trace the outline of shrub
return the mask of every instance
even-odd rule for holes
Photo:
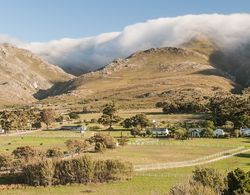
[[[99,125],[93,125],[95,126],[90,126],[89,125],[88,130],[93,131],[102,129],[101,128],[101,126]]]
[[[228,193],[231,194],[235,195],[238,194],[246,194],[250,193],[250,172],[245,173],[244,171],[238,168],[228,173],[227,177],[228,183]]]
[[[60,115],[59,117],[55,119],[57,123],[58,122],[63,122],[64,118],[63,115]]]
[[[215,190],[210,187],[206,186],[203,186],[203,185],[199,183],[194,183],[193,181],[189,181],[185,183],[178,184],[171,188],[170,191],[169,195],[218,195]]]
[[[96,144],[95,142],[95,151],[98,152],[104,152],[106,150],[106,146],[102,143],[101,142],[97,142]]]
[[[120,146],[121,145],[122,146],[127,145],[127,144],[129,140],[127,137],[122,136],[122,137],[117,139]]]
[[[7,170],[11,168],[12,164],[12,157],[10,155],[6,154],[0,154],[0,170]]]
[[[115,180],[120,180],[125,178],[127,179],[131,177],[132,177],[133,171],[133,167],[131,163],[126,162],[122,162],[118,160],[99,160],[95,162],[94,170],[95,169],[94,177],[94,181],[97,182],[105,182]]]
[[[46,157],[51,158],[57,158],[65,156],[64,155],[61,149],[59,148],[51,148],[53,149],[48,149],[46,152]]]
[[[196,168],[193,172],[193,180],[196,182],[198,182],[204,186],[206,186],[210,187],[214,189],[218,192],[222,192],[225,188],[224,176],[216,170],[212,168]]]
[[[29,146],[26,146],[22,147],[18,147],[11,153],[13,154],[15,158],[20,159],[24,159],[25,161],[29,161],[28,160],[36,155],[36,151],[32,148]]]
[[[46,160],[46,161],[35,163],[37,164],[32,164],[28,165],[23,168],[23,176],[25,183],[34,186],[47,186],[52,185],[53,181],[54,171],[55,167],[53,162],[50,160]]]
[[[71,119],[79,119],[80,118],[78,114],[74,112],[73,112],[69,113],[70,120]]]
[[[70,183],[87,183],[91,181],[93,177],[93,170],[94,172],[93,166],[93,162],[89,157],[85,156],[83,156],[83,157],[75,159],[67,160],[63,160],[59,162],[56,163],[55,168],[55,175],[54,173],[55,180],[55,184],[60,184],[64,185]]]
[[[67,140],[66,143],[66,145],[68,149],[71,153],[78,153],[78,154],[86,151],[89,146],[89,145],[88,141],[84,140]]]
[[[92,143],[98,144],[100,143],[108,149],[112,149],[116,148],[117,141],[111,136],[106,134],[101,133],[97,133],[88,140]]]

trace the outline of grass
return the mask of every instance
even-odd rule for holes
[[[102,154],[89,154],[96,158],[117,158],[133,162],[135,164],[181,161],[191,159],[229,149],[229,147],[245,146],[250,147],[250,138],[232,138],[230,139],[195,139],[183,141],[164,139],[161,138],[158,145],[146,145],[138,146],[130,145],[119,148],[115,150],[107,151]],[[47,195],[51,194],[55,195],[60,194],[84,194],[90,192],[90,194],[134,194],[138,195],[145,194],[166,194],[172,186],[178,182],[184,180],[183,175],[187,176],[191,174],[195,167],[188,167],[184,168],[178,168],[143,172],[146,176],[137,175],[129,181],[114,182],[103,184],[74,185],[50,187],[26,187],[23,189],[12,189],[0,191],[0,194],[20,194],[29,195],[42,194]],[[0,136],[0,151],[5,153],[6,149],[12,150],[18,146],[29,145],[43,149],[55,146],[64,147],[64,142],[69,138],[80,139],[82,135],[78,132],[70,131],[43,131],[21,136]],[[250,152],[239,155],[203,166],[216,168],[222,171],[230,170],[239,167],[245,170],[250,170],[250,166],[249,162],[250,156]],[[104,131],[118,137],[121,131]],[[84,136],[88,137],[95,132],[90,131]],[[142,138],[137,138],[136,140],[140,139],[145,140]],[[39,144],[43,142],[43,146]]]
[[[111,183],[101,184],[77,185],[62,186],[50,187],[46,188],[42,187],[28,187],[24,189],[6,190],[5,189],[4,194],[9,195],[19,194],[26,195],[31,195],[40,194],[47,195],[51,194],[55,195],[60,194],[73,194],[71,195],[83,194],[89,192],[94,195],[99,194],[103,195],[116,194],[130,194],[141,195],[162,194],[166,194],[173,185],[186,179],[182,177],[178,177],[178,175],[186,174],[187,175],[191,174],[195,167],[186,167],[188,168],[183,168],[163,170],[146,172],[149,176],[136,176],[131,180]],[[227,170],[231,170],[237,167],[239,167],[247,171],[250,171],[249,157],[250,159],[250,153],[245,153],[247,154],[237,156],[212,163],[204,166],[208,167],[212,167],[224,172]],[[173,175],[172,177],[160,176],[164,174],[163,173]]]
[[[149,164],[154,163],[175,162],[195,159],[200,157],[205,156],[223,151],[228,148],[216,147],[199,147],[195,148],[195,150],[193,146],[187,146],[183,145],[143,145],[139,146],[131,145],[126,146],[113,150],[109,150],[103,153],[91,154],[94,158],[102,159],[100,158],[107,159],[118,159],[133,162],[133,164]]]

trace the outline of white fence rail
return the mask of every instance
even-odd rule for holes
[[[242,147],[235,148],[230,150],[228,150],[210,155],[196,159],[192,160],[177,162],[159,163],[150,164],[134,165],[134,170],[137,171],[156,170],[160,169],[177,168],[181,167],[194,166],[211,162],[214,162],[219,157],[224,157],[231,156],[237,153],[239,153],[244,149],[243,145]]]

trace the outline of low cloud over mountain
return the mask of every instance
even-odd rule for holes
[[[143,50],[154,47],[177,46],[182,44],[196,36],[205,36],[212,40],[223,51],[231,51],[236,48],[241,47],[250,42],[250,14],[233,14],[229,15],[213,14],[203,14],[201,15],[189,15],[170,18],[161,18],[147,21],[143,23],[139,23],[125,27],[122,32],[115,32],[103,34],[98,36],[79,39],[72,39],[66,38],[59,40],[55,40],[48,42],[35,42],[27,43],[5,35],[0,35],[0,43],[7,42],[11,43],[23,48],[28,49],[44,58],[51,63],[59,65],[67,71],[77,74],[99,68],[107,64],[116,58],[125,57],[139,50]]]

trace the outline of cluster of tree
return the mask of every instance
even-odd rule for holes
[[[107,149],[115,149],[117,147],[117,143],[118,143],[116,139],[114,139],[111,135],[100,133],[98,133],[96,134],[90,138],[88,140],[90,144],[94,144],[95,151],[98,152],[102,152]]]
[[[213,119],[216,124],[219,125],[225,125],[227,121],[231,121],[233,124],[235,128],[248,127],[250,127],[250,96],[246,94],[247,95],[237,95],[217,96],[211,98],[209,108],[212,114]]]
[[[131,135],[136,136],[138,135],[141,136],[151,135],[153,133],[150,131],[145,130],[148,126],[152,125],[152,124],[145,114],[143,112],[142,114],[138,114],[134,116],[130,117],[132,118],[127,118],[121,123],[123,127],[128,129],[131,128]]]
[[[117,114],[117,108],[114,102],[110,103],[105,105],[103,110],[102,111],[103,114],[102,115],[98,120],[98,123],[109,126],[109,128],[107,129],[112,130],[113,128],[113,124],[118,123],[120,120],[121,122],[121,116],[120,118]]]
[[[55,119],[55,114],[53,110],[51,109],[45,109],[41,111],[40,110],[30,109],[21,109],[19,110],[5,110],[0,112],[0,124],[2,128],[3,129],[7,132],[11,130],[30,130],[34,128],[41,128],[41,124],[42,122],[46,124],[47,128]]]
[[[162,108],[163,112],[167,114],[171,114],[186,113],[200,113],[207,112],[207,105],[202,102],[196,101],[187,101],[173,100],[171,101],[157,102],[156,105],[157,108]]]
[[[131,179],[133,172],[133,167],[131,163],[126,162],[122,162],[118,160],[93,160],[87,156],[82,156],[84,157],[69,159],[71,160],[64,160],[54,161],[48,160],[42,161],[32,164],[25,166],[22,171],[22,176],[25,183],[29,185],[38,186],[63,185],[74,183],[81,183],[88,184],[86,183],[107,182],[116,180],[127,179]]]
[[[245,172],[238,168],[230,172],[225,176],[218,171],[214,169],[210,168],[196,168],[194,172],[193,171],[193,176],[191,180],[185,183],[179,184],[173,187],[170,191],[170,195],[189,194],[195,194],[200,195],[198,194],[221,195],[242,195],[250,193],[250,172]]]

